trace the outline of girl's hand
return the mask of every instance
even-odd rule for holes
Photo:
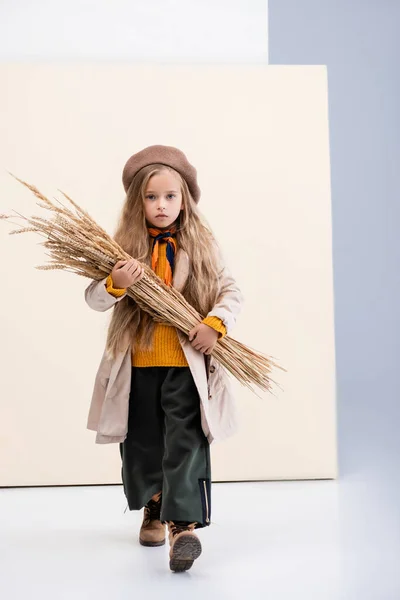
[[[129,287],[140,280],[144,274],[144,269],[140,266],[139,262],[134,259],[127,260],[129,261],[124,260],[118,261],[112,269],[111,273],[113,284],[115,288],[125,288]]]
[[[194,348],[207,355],[211,354],[217,342],[219,336],[218,332],[204,323],[200,323],[192,329],[189,333],[189,340]]]

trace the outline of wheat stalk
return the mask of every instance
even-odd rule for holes
[[[46,240],[40,243],[48,249],[49,264],[35,267],[41,270],[49,270],[58,269],[68,271],[91,279],[100,280],[108,276],[115,264],[120,260],[128,260],[132,258],[95,221],[92,217],[65,193],[58,190],[75,210],[71,210],[55,197],[56,204],[46,197],[34,186],[9,173],[19,182],[30,190],[40,201],[37,205],[53,213],[49,219],[34,216],[26,217],[14,211],[18,217],[26,221],[29,226],[8,232],[12,234],[36,232]],[[187,335],[202,320],[202,316],[193,308],[177,290],[168,286],[147,265],[140,263],[144,270],[143,278],[127,289],[127,294],[156,321],[174,326]],[[222,366],[243,384],[255,392],[254,386],[272,393],[272,384],[279,385],[269,376],[274,367],[286,371],[273,358],[255,351],[226,335],[218,341],[212,353]],[[0,214],[0,219],[9,219],[15,216]]]

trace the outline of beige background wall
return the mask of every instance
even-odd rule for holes
[[[128,156],[148,145],[158,143],[179,146],[197,168],[202,195],[201,206],[224,248],[229,262],[247,301],[235,332],[236,338],[277,358],[289,373],[274,373],[284,390],[259,398],[235,384],[242,420],[241,433],[213,449],[213,480],[332,478],[337,475],[334,341],[330,186],[326,71],[324,67],[208,66],[1,65],[0,110],[0,212],[44,215],[32,196],[4,171],[10,170],[52,196],[58,187],[66,191],[111,233],[123,202],[121,171]],[[102,352],[110,314],[94,313],[84,302],[83,291],[89,281],[67,273],[37,271],[33,266],[47,263],[44,251],[36,234],[7,235],[12,225],[1,223],[1,272],[4,290],[0,309],[2,381],[0,408],[0,486],[121,482],[118,445],[94,445],[94,434],[85,428],[94,377]]]

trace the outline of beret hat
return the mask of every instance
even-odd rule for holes
[[[131,156],[126,163],[123,170],[122,180],[126,193],[132,181],[137,172],[145,166],[156,163],[160,163],[174,168],[185,179],[191,194],[195,202],[198,203],[200,196],[200,189],[197,183],[197,172],[194,166],[189,163],[184,153],[177,148],[171,146],[159,145],[153,145],[145,148]]]

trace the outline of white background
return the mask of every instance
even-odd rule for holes
[[[18,60],[31,61],[39,60],[54,61],[76,59],[80,60],[107,61],[114,60],[134,62],[219,63],[252,64],[268,62],[268,39],[267,2],[263,0],[134,0],[72,0],[68,2],[45,0],[8,0],[0,2],[0,59],[8,61]]]

